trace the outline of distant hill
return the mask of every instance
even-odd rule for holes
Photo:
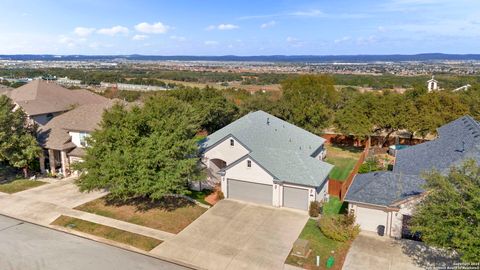
[[[388,62],[419,61],[424,62],[433,61],[448,60],[457,61],[480,60],[480,54],[455,54],[427,53],[426,54],[404,55],[311,55],[276,55],[254,56],[237,56],[233,55],[217,56],[167,56],[145,55],[52,55],[0,55],[0,60],[22,60],[45,61],[119,61],[126,60],[149,61],[228,61],[251,62],[263,62],[318,63],[341,62],[357,63],[362,62]]]

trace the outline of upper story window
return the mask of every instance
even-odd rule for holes
[[[81,132],[80,131],[79,136],[80,145],[84,147],[88,146],[87,139],[89,136],[89,134],[85,132]]]
[[[230,145],[233,146],[235,145],[235,141],[232,139],[230,139]]]
[[[251,160],[247,160],[247,167],[250,168],[252,167],[252,163]]]

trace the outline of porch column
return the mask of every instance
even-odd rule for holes
[[[68,163],[67,152],[63,150],[62,149],[61,154],[62,172],[64,177],[67,177],[67,171],[69,168]]]
[[[53,149],[48,149],[49,158],[50,168],[51,174],[54,175],[56,174],[56,167],[55,158],[55,154]]]
[[[45,158],[43,148],[42,150],[39,157],[40,169],[41,173],[44,174],[46,170],[45,169]]]

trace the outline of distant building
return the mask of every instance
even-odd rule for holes
[[[434,79],[434,76],[431,77],[433,78],[427,81],[428,88],[428,92],[430,92],[439,90],[438,85],[438,81]]]

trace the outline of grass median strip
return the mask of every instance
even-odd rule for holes
[[[23,179],[21,180],[16,180],[2,184],[0,184],[0,192],[8,193],[10,194],[26,190],[32,188],[33,188],[46,184],[46,182],[39,181],[33,180],[27,180]]]
[[[50,224],[60,226],[72,229],[81,232],[97,236],[114,241],[125,244],[147,251],[151,250],[162,242],[160,240],[130,232],[95,223],[67,216],[62,215]]]

